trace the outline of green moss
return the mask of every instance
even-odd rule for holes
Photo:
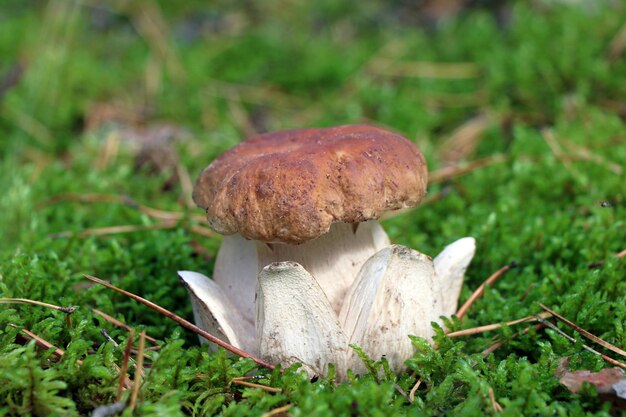
[[[0,415],[88,415],[95,407],[116,401],[120,364],[129,334],[92,311],[98,309],[159,340],[160,349],[150,352],[137,406],[123,415],[258,415],[289,404],[291,415],[493,415],[492,392],[504,415],[610,415],[612,407],[590,389],[572,395],[553,374],[560,358],[569,357],[570,368],[598,370],[608,365],[582,348],[580,335],[574,345],[552,330],[511,328],[454,340],[438,329],[437,350],[415,337],[416,354],[406,362],[411,370],[402,376],[385,372],[385,361],[371,361],[372,371],[338,386],[332,378],[311,381],[294,367],[271,373],[219,350],[210,354],[195,336],[159,314],[123,296],[87,282],[82,274],[96,275],[189,319],[192,310],[175,271],[183,269],[211,273],[220,238],[194,235],[182,221],[176,228],[84,237],[59,237],[59,233],[122,225],[154,225],[157,221],[128,204],[55,202],[49,199],[66,193],[127,195],[147,206],[197,215],[202,212],[184,208],[181,184],[167,184],[173,169],[157,173],[134,169],[134,150],[123,143],[108,165],[101,162],[106,137],[128,118],[140,126],[166,122],[189,132],[172,145],[192,178],[219,153],[241,140],[250,131],[371,121],[389,126],[421,144],[432,172],[444,166],[442,147],[449,135],[480,112],[493,119],[465,161],[501,154],[507,159],[430,186],[431,201],[413,212],[384,222],[393,240],[434,256],[452,240],[469,234],[477,239],[478,249],[462,293],[463,300],[494,271],[514,260],[518,263],[477,301],[464,320],[449,323],[456,329],[509,321],[539,312],[541,302],[608,342],[624,347],[626,264],[613,255],[626,247],[624,112],[626,62],[622,55],[611,55],[611,43],[626,19],[625,5],[547,6],[544,2],[514,3],[504,24],[490,9],[471,9],[428,28],[408,23],[420,20],[401,4],[369,0],[285,5],[281,3],[206,6],[204,2],[162,3],[155,10],[164,21],[163,42],[139,27],[140,6],[112,8],[61,1],[7,5],[0,19],[0,80],[20,63],[24,69],[20,79],[0,94],[0,298],[25,298],[77,308],[68,322],[64,313],[34,305],[0,304]],[[398,66],[405,62],[470,63],[476,71],[461,77],[390,76],[374,63]],[[126,110],[87,132],[84,125],[98,118],[95,108],[104,102]],[[28,329],[66,352],[60,357],[27,341],[20,329]],[[231,379],[252,373],[259,384],[280,388],[279,394],[237,384]],[[505,343],[486,358],[481,355],[495,336]],[[422,381],[412,404],[407,397],[418,378]]]

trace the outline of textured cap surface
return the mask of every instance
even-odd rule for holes
[[[354,223],[378,218],[384,211],[417,205],[425,193],[427,184],[427,169],[424,157],[413,143],[400,135],[370,126],[354,125],[329,128],[282,131],[254,136],[222,154],[201,172],[194,189],[194,202],[207,211],[208,222],[213,229],[225,235],[238,233],[249,239],[296,244],[313,239],[327,232],[333,222]]]

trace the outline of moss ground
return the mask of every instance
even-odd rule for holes
[[[174,272],[181,269],[211,272],[220,237],[197,234],[199,210],[189,207],[185,171],[193,178],[213,157],[255,131],[364,122],[387,126],[416,141],[427,156],[433,177],[427,202],[418,210],[387,220],[384,225],[394,241],[433,255],[454,239],[471,234],[479,245],[462,293],[462,301],[493,272],[514,260],[519,264],[479,298],[463,321],[450,324],[455,330],[503,322],[539,313],[541,302],[613,345],[626,347],[626,261],[614,255],[626,249],[626,25],[626,8],[623,2],[511,2],[497,8],[488,1],[437,21],[401,2],[324,0],[306,5],[277,2],[207,5],[203,2],[116,2],[51,0],[1,3],[0,25],[0,297],[28,299],[77,308],[68,324],[65,313],[34,305],[0,304],[0,416],[88,415],[95,407],[115,402],[123,348],[130,334],[92,311],[96,308],[157,339],[162,348],[147,353],[144,381],[134,410],[127,408],[122,415],[260,415],[287,405],[293,416],[373,415],[494,415],[494,400],[502,407],[501,415],[616,415],[621,411],[589,388],[575,395],[559,384],[553,372],[564,357],[572,369],[598,370],[610,365],[581,347],[588,342],[564,326],[578,341],[572,344],[553,330],[513,327],[463,338],[437,337],[438,351],[416,339],[417,352],[408,362],[414,374],[355,377],[340,386],[328,378],[312,382],[294,369],[271,373],[221,351],[209,354],[191,334],[165,317],[105,288],[87,283],[82,274],[96,275],[188,318],[192,310]],[[279,393],[238,385],[231,380],[254,372],[258,383],[280,389]],[[137,204],[181,213],[181,220],[165,223]],[[74,194],[131,198],[136,204],[71,199]],[[63,356],[35,345],[23,328],[65,351]],[[168,147],[159,145],[155,125],[174,131]],[[486,356],[480,354],[498,336],[503,346]],[[147,142],[162,158],[136,150]],[[418,378],[422,381],[412,402],[406,397]],[[106,228],[122,225],[135,227],[126,233]]]

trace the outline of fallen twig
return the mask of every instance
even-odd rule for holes
[[[152,225],[121,225],[88,229],[76,232],[66,231],[49,235],[50,238],[57,238],[98,236],[175,228],[179,225],[188,231],[206,237],[213,237],[213,232],[209,229],[199,225],[191,224],[195,221],[204,224],[205,220],[203,216],[174,211],[161,210],[140,204],[130,197],[126,196],[107,194],[78,194],[68,193],[59,195],[39,203],[39,207],[66,201],[73,201],[83,203],[111,203],[124,205],[136,209],[141,213],[162,221]],[[182,185],[185,196],[185,204],[189,206],[190,180],[183,167],[179,167],[179,176],[182,175]]]
[[[421,378],[419,379],[418,379],[412,388],[409,393],[409,400],[412,404],[414,402],[415,398],[415,394],[422,382]]]
[[[138,33],[145,41],[150,50],[151,55],[155,58],[152,62],[152,64],[159,67],[159,73],[162,66],[166,69],[169,77],[176,83],[184,83],[187,76],[185,69],[177,52],[170,41],[171,37],[170,28],[166,22],[161,9],[158,3],[149,2],[139,7],[134,7],[130,3],[124,7]]]
[[[499,413],[503,411],[503,409],[501,405],[496,401],[494,392],[493,388],[489,387],[488,392],[489,398],[492,404],[493,411],[496,413]]]
[[[292,405],[294,404],[287,404],[287,405],[277,408],[269,412],[267,412],[261,415],[261,417],[269,417],[286,412],[287,411],[294,406]]]
[[[255,388],[259,388],[265,391],[269,392],[278,393],[282,392],[282,390],[278,388],[271,387],[246,381],[250,377],[236,377],[231,380],[231,383],[248,387]]]
[[[610,41],[607,54],[610,61],[614,61],[621,57],[626,47],[626,24],[624,24],[617,32]]]
[[[105,329],[100,329],[100,332],[103,337],[110,343],[115,347],[118,348],[119,346],[119,345],[108,333]]]
[[[447,181],[455,177],[461,176],[481,168],[491,165],[504,162],[508,160],[507,156],[502,154],[498,154],[480,159],[461,165],[458,165],[442,168],[429,175],[429,183],[435,183]]]
[[[209,229],[203,226],[195,225],[190,225],[186,227],[187,230],[198,235],[200,235],[206,237],[212,237],[214,236],[213,232]]]
[[[592,334],[549,308],[542,303],[538,303],[540,307],[549,313],[557,319],[590,340],[622,356],[626,357],[626,351],[623,350],[615,346]]]
[[[616,175],[622,175],[623,169],[620,165],[610,161],[603,157],[595,154],[586,148],[571,142],[565,142],[568,150],[564,152],[562,143],[559,142],[552,129],[542,129],[542,136],[555,157],[558,160],[562,163],[565,168],[576,180],[581,181],[585,180],[580,173],[572,164],[573,161],[582,161],[595,163],[606,168]]]
[[[244,103],[275,108],[285,110],[291,110],[305,107],[306,102],[299,97],[285,93],[270,86],[235,83],[217,79],[206,79],[208,88],[202,93],[209,96],[223,98],[227,100],[238,100]]]
[[[115,131],[111,131],[107,136],[100,148],[95,164],[96,169],[101,171],[108,167],[110,163],[116,159],[119,153],[120,143],[120,137],[119,132]]]
[[[572,164],[570,159],[566,157],[565,153],[552,130],[546,128],[541,131],[543,137],[546,143],[550,149],[556,159],[562,163],[565,168],[570,174],[573,177],[578,181],[580,177],[580,174],[576,168]]]
[[[65,354],[64,350],[55,346],[46,340],[32,332],[21,327],[20,332],[24,334],[21,336],[28,340],[34,340],[37,347],[47,350],[53,349],[53,354],[58,360]],[[123,381],[126,387],[130,387],[130,381],[125,377]],[[76,362],[79,366],[83,364],[83,360],[77,358]],[[14,328],[19,328],[19,326],[9,323],[8,325]]]
[[[605,265],[605,261],[595,261],[597,262],[592,262],[587,265],[588,269],[595,269],[603,267]],[[615,254],[615,256],[619,259],[623,259],[626,255],[626,249]]]
[[[469,159],[479,144],[483,134],[493,121],[491,116],[486,113],[480,113],[465,122],[454,130],[439,148],[440,159],[444,167],[451,167],[456,166],[463,160]]]
[[[600,155],[595,154],[589,149],[571,141],[564,141],[565,145],[568,149],[567,153],[570,160],[575,161],[579,160],[594,163],[604,167],[616,175],[622,175],[623,171],[624,171],[622,166],[607,159]]]
[[[50,204],[56,204],[62,202],[75,202],[91,204],[92,203],[111,203],[123,205],[137,210],[143,214],[156,219],[163,220],[181,220],[185,218],[192,220],[203,222],[205,221],[204,216],[189,214],[182,212],[164,210],[151,207],[137,203],[134,199],[128,196],[111,194],[84,194],[67,193],[57,195],[38,204],[38,208]]]
[[[128,364],[130,360],[130,355],[132,347],[134,336],[134,329],[130,328],[128,338],[122,360],[122,364],[120,368],[120,376],[117,389],[116,401],[120,402],[123,391],[128,387],[125,383],[127,379],[126,375],[128,368]]]
[[[403,390],[401,386],[394,382],[392,382],[394,387],[399,394],[406,399],[409,400],[409,398],[405,391]]]
[[[580,344],[584,349],[600,357],[607,362],[619,367],[626,370],[626,364],[625,364],[614,359],[597,351],[590,347],[584,344]],[[555,331],[573,343],[576,343],[576,339],[562,331],[557,326],[550,322],[539,317],[538,316],[538,320],[542,322],[546,326]]]
[[[166,221],[152,225],[122,225],[88,229],[78,232],[66,231],[48,235],[48,237],[52,239],[61,238],[78,237],[101,236],[117,234],[168,229],[173,229],[180,224],[176,221]],[[212,237],[213,233],[211,230],[205,227],[196,225],[181,225],[181,228],[185,229],[190,232],[206,237]]]
[[[461,320],[475,301],[483,295],[485,290],[486,286],[491,286],[502,276],[509,270],[517,266],[516,262],[512,262],[498,270],[489,277],[484,283],[480,285],[456,313],[459,320]]]
[[[118,327],[130,332],[135,331],[131,327],[125,324],[111,316],[99,310],[92,308],[92,312],[102,317],[108,322],[113,324]],[[156,339],[146,334],[146,339],[152,342],[153,344],[158,345],[158,343]]]
[[[140,387],[143,381],[143,357],[145,345],[145,330],[140,333],[138,352],[137,351],[135,372],[130,401],[128,406],[132,412],[135,408],[137,400]]]
[[[459,62],[453,63],[414,61],[410,62],[390,61],[385,58],[376,58],[369,66],[368,72],[375,75],[398,77],[430,78],[437,79],[471,79],[480,76],[480,68],[477,64],[470,62]]]
[[[24,328],[20,328],[20,332],[26,336],[21,336],[28,340],[34,340],[37,347],[47,350],[53,349],[53,354],[58,360],[65,354],[64,350],[55,346],[46,340]],[[20,327],[12,323],[7,324],[14,328],[19,329]],[[77,359],[77,364],[82,365],[82,361]]]
[[[0,298],[0,304],[24,304],[35,305],[53,309],[67,314],[71,314],[75,311],[77,307],[73,306],[69,307],[63,307],[43,302],[39,301],[21,298]]]
[[[251,359],[260,366],[270,369],[274,369],[274,366],[230,344],[223,341],[188,321],[178,316],[166,309],[152,302],[134,294],[119,288],[107,282],[96,277],[85,274],[85,278],[102,285],[135,300],[171,319],[183,327],[194,332],[207,340],[216,344],[221,347],[238,356]]]
[[[499,339],[486,349],[480,353],[485,357],[492,353],[499,348],[505,343]],[[542,323],[540,323],[526,328],[523,331],[514,333],[511,337],[511,339],[518,337],[521,334],[525,334],[529,332],[533,327],[537,331],[547,326]]]
[[[477,334],[494,330],[501,328],[504,324],[499,323],[491,324],[452,332],[447,334],[447,336],[452,338]],[[536,316],[532,315],[534,316],[529,316],[519,319],[511,321],[505,323],[505,325],[510,326],[522,323],[532,322],[537,320]],[[544,312],[539,314],[540,317],[545,318],[549,318],[552,314],[548,312]]]
[[[195,204],[192,197],[193,191],[193,183],[191,179],[190,175],[186,167],[179,162],[176,162],[176,172],[181,188],[183,196],[183,200],[185,204],[188,209],[192,209],[197,208]]]
[[[169,229],[176,227],[178,223],[177,221],[166,221],[151,225],[124,225],[86,229],[80,232],[66,231],[48,235],[48,237],[52,239],[59,238],[65,238],[77,236],[78,237],[101,236],[106,235],[144,231],[150,231],[154,230]]]
[[[249,112],[248,112],[238,96],[238,92],[231,92],[232,96],[228,98],[227,104],[230,115],[236,127],[244,137],[250,137],[258,134],[251,119]]]

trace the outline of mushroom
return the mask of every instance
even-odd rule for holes
[[[426,192],[427,172],[425,160],[415,145],[400,135],[368,126],[341,126],[336,128],[292,130],[255,136],[224,153],[203,170],[194,189],[194,201],[207,211],[208,221],[212,228],[225,236],[216,261],[214,279],[249,321],[253,320],[254,291],[258,272],[271,262],[296,261],[316,278],[337,313],[340,309],[342,299],[364,262],[377,251],[389,245],[389,238],[376,220],[385,211],[415,206]]]
[[[179,272],[192,297],[195,319],[200,326],[240,347],[281,363],[301,362],[309,373],[325,373],[329,363],[334,363],[341,377],[348,367],[358,368],[358,362],[348,347],[349,342],[363,344],[377,335],[371,333],[386,328],[384,340],[404,339],[392,368],[401,370],[410,349],[407,334],[431,338],[430,322],[453,313],[465,270],[475,250],[472,237],[446,251],[434,262],[427,256],[400,246],[390,246],[389,239],[377,220],[384,212],[416,206],[426,192],[427,170],[424,158],[415,145],[404,137],[375,127],[357,125],[320,129],[291,130],[255,136],[224,153],[202,171],[194,189],[194,201],[207,211],[209,225],[224,236],[216,261],[213,281],[197,273]],[[364,351],[376,356],[400,345],[386,342],[367,346]]]

